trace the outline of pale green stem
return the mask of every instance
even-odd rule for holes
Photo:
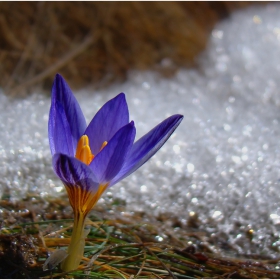
[[[85,232],[84,228],[85,224],[85,217],[81,212],[80,215],[75,215],[74,221],[73,230],[69,247],[68,248],[68,254],[67,258],[63,261],[61,265],[61,269],[64,271],[68,271],[72,270],[77,269],[80,263],[84,253],[85,239],[88,233],[89,232]]]

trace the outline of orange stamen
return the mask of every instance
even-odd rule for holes
[[[94,156],[91,151],[89,144],[89,140],[87,135],[83,135],[78,142],[77,146],[76,153],[75,157],[84,163],[88,165],[89,165],[94,158]],[[100,151],[109,143],[106,141],[104,141],[101,146]]]
[[[100,151],[109,143],[106,141],[105,140],[102,144],[101,149],[100,147]]]
[[[75,157],[84,163],[88,165],[90,164],[94,157],[94,156],[91,152],[91,150],[89,144],[89,140],[87,135],[83,135],[78,142],[77,146],[76,153]]]

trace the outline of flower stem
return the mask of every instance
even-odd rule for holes
[[[61,265],[61,269],[64,271],[68,271],[76,269],[79,265],[83,256],[85,243],[86,233],[84,229],[85,223],[85,218],[86,218],[82,213],[78,213],[74,218],[74,222],[72,235],[69,247],[68,248],[68,254],[67,258],[63,261]]]

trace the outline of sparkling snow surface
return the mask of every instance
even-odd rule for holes
[[[165,79],[152,72],[131,72],[129,79],[126,83],[113,86],[105,91],[97,91],[85,90],[75,93],[89,122],[100,106],[120,92],[125,92],[129,106],[131,118],[136,123],[137,139],[165,118],[176,113],[182,113],[185,117],[178,129],[158,153],[135,173],[109,190],[100,203],[112,196],[126,201],[127,211],[148,211],[155,214],[170,212],[177,214],[184,225],[190,215],[197,213],[202,223],[199,229],[210,234],[224,236],[244,253],[273,254],[279,250],[280,218],[280,26],[280,5],[274,3],[263,7],[251,8],[233,14],[231,18],[219,23],[213,31],[207,49],[201,57],[199,70],[181,70],[173,79]],[[53,174],[47,134],[47,126],[50,98],[37,94],[22,100],[11,101],[1,94],[0,99],[0,196],[8,187],[12,200],[19,200],[29,191],[47,195],[59,195],[65,191],[61,183]],[[248,238],[246,234],[250,228],[253,233],[253,247],[248,245]]]

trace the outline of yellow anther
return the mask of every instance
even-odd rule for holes
[[[83,135],[78,142],[77,146],[76,153],[75,157],[81,161],[88,165],[90,164],[94,157],[94,156],[91,152],[91,150],[89,144],[89,140],[87,135]]]
[[[89,165],[94,158],[94,156],[91,151],[89,144],[89,140],[87,135],[83,135],[78,142],[77,146],[76,153],[75,157],[84,163],[88,165]],[[106,146],[108,142],[106,141],[104,141],[101,146],[100,151]]]
[[[100,151],[109,143],[106,141],[105,140],[102,144],[101,149],[100,147]]]

